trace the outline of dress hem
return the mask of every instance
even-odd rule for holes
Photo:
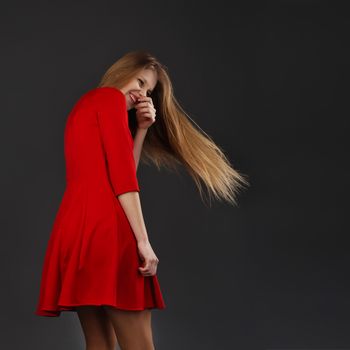
[[[118,309],[125,310],[136,311],[140,311],[148,309],[165,309],[166,307],[165,305],[161,306],[161,305],[157,306],[157,305],[142,307],[127,307],[119,305],[106,303],[79,303],[77,304],[60,304],[59,303],[58,308],[53,309],[43,308],[38,309],[33,313],[38,316],[51,317],[59,317],[61,313],[62,312],[66,311],[71,312],[77,312],[76,307],[81,306],[110,306]]]

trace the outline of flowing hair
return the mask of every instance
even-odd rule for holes
[[[246,175],[235,170],[224,153],[208,134],[206,134],[182,108],[174,96],[173,87],[166,66],[160,63],[156,57],[146,51],[133,51],[124,55],[108,68],[97,87],[114,87],[120,89],[144,69],[156,70],[158,78],[155,88],[150,96],[157,111],[157,119],[148,130],[143,145],[140,160],[146,164],[153,163],[160,170],[161,166],[177,172],[177,165],[183,164],[193,179],[203,201],[203,183],[209,195],[209,201],[213,196],[220,201],[224,199],[231,204],[237,205],[237,195],[244,187],[249,185]],[[128,111],[129,117],[129,127],[134,138],[137,126],[134,109]]]

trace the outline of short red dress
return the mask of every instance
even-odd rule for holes
[[[61,311],[76,311],[75,307],[83,305],[107,305],[126,310],[142,310],[148,308],[164,309],[165,305],[158,281],[157,276],[143,276],[137,268],[142,265],[137,248],[137,242],[129,222],[117,196],[125,192],[140,191],[133,154],[133,139],[129,128],[125,94],[113,87],[99,87],[90,90],[81,96],[68,115],[64,132],[64,152],[66,167],[66,187],[52,229],[47,246],[41,276],[40,294],[35,314],[41,316],[60,316]]]

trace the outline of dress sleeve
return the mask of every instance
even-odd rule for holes
[[[133,154],[133,139],[128,124],[128,118],[125,95],[117,89],[104,87],[98,89],[99,91],[97,114],[97,118],[103,146],[105,154],[107,167],[109,178],[113,191],[116,196],[126,192],[136,191],[140,191],[139,185],[136,174],[136,167]]]

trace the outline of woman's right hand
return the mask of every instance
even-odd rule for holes
[[[159,260],[155,254],[149,242],[150,241],[142,241],[137,243],[138,250],[139,254],[140,257],[143,262],[143,266],[139,267],[139,270],[143,276],[150,276],[155,275],[157,270],[157,266],[159,262]]]
[[[146,130],[155,122],[156,118],[156,110],[153,104],[153,101],[151,97],[145,96],[140,96],[137,101],[137,103],[135,107],[136,111],[136,116],[137,124],[139,129],[146,129]]]

